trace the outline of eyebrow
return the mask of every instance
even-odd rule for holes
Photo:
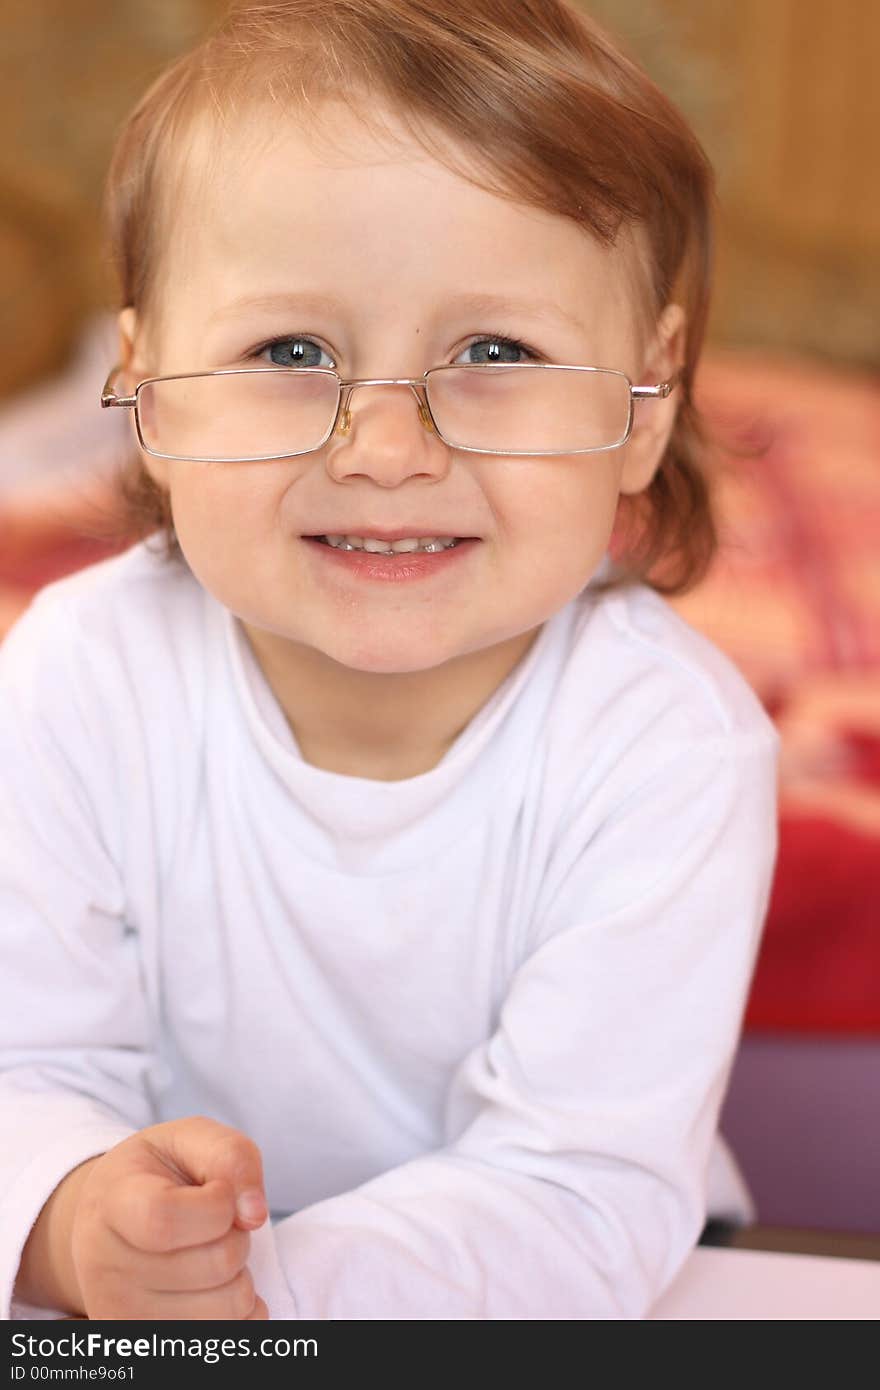
[[[555,319],[579,330],[584,328],[583,322],[560,306],[549,301],[531,300],[526,299],[518,300],[505,295],[482,294],[475,293],[451,297],[447,304],[451,307],[481,314],[486,313],[521,314],[543,321]]]
[[[476,314],[495,313],[527,316],[542,322],[557,320],[580,331],[584,329],[584,323],[558,305],[548,301],[523,299],[519,300],[507,296],[484,293],[471,293],[450,297],[444,303],[444,310],[459,310]],[[311,312],[338,312],[345,309],[343,302],[335,296],[310,292],[295,293],[282,292],[240,297],[223,306],[208,317],[208,322],[218,322],[254,311],[277,309]]]

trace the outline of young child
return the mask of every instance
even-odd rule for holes
[[[597,27],[562,0],[286,0],[241,10],[158,80],[125,126],[110,175],[109,212],[122,279],[121,348],[103,403],[131,411],[138,433],[140,539],[123,553],[43,589],[0,647],[0,900],[2,904],[2,1258],[4,1315],[110,1318],[529,1319],[643,1318],[686,1260],[708,1217],[749,1221],[751,1199],[717,1129],[770,889],[776,851],[776,730],[736,667],[664,602],[703,574],[716,545],[692,386],[707,313],[711,172],[680,114]]]

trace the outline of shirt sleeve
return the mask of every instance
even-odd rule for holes
[[[760,733],[706,736],[675,753],[596,829],[575,810],[555,853],[531,951],[512,979],[493,1034],[462,1059],[447,1094],[445,1147],[395,1167],[349,1192],[312,1204],[275,1224],[275,1250],[299,1319],[635,1319],[644,1318],[684,1264],[705,1222],[710,1154],[739,1035],[776,863],[778,736],[769,721]]]
[[[39,1309],[12,1297],[23,1245],[47,1198],[71,1169],[154,1121],[151,1091],[159,1068],[151,1043],[151,1016],[142,982],[136,934],[127,923],[121,873],[103,833],[96,805],[97,781],[106,765],[93,746],[97,719],[84,708],[71,654],[77,639],[69,617],[39,596],[0,646],[0,1106],[0,1318],[59,1317],[58,1310]]]

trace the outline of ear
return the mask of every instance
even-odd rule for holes
[[[649,486],[659,466],[673,428],[680,398],[680,389],[674,388],[667,397],[634,402],[633,431],[625,446],[620,486],[620,493],[636,494]],[[683,361],[686,335],[686,322],[683,308],[677,304],[668,304],[661,315],[643,361],[641,380],[633,384],[655,385],[666,381]]]
[[[133,390],[136,379],[135,367],[136,363],[137,317],[136,310],[131,306],[127,306],[119,313],[117,321],[118,333],[118,360],[122,368],[121,383],[127,393]]]
[[[137,382],[149,373],[142,358],[142,346],[137,313],[133,306],[128,306],[119,313],[117,322],[119,347],[118,360],[122,369],[118,378],[119,388],[130,394],[134,393]],[[140,453],[143,466],[158,485],[168,491],[167,460],[156,458],[141,449]]]

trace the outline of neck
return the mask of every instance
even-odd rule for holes
[[[343,666],[316,649],[288,641],[242,622],[242,626],[256,659],[283,712],[306,762],[345,775],[392,781],[419,775],[437,765],[453,742],[532,647],[540,627],[477,652],[469,653],[428,670],[402,673],[362,672]]]

